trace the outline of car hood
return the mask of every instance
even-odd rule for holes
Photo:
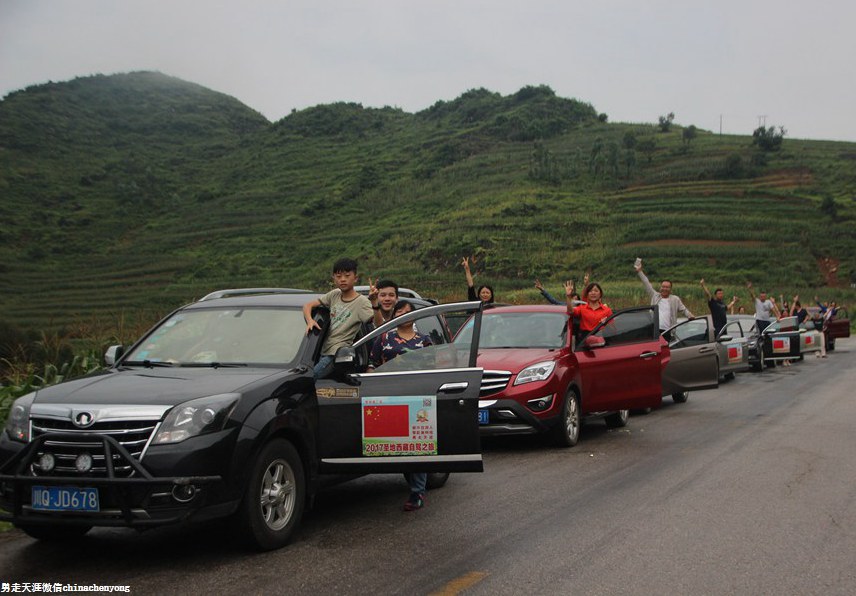
[[[33,404],[139,405],[156,405],[173,406],[195,398],[218,394],[238,392],[248,385],[273,375],[282,375],[284,371],[280,369],[240,369],[182,368],[140,369],[122,370],[113,369],[38,390]]]
[[[561,351],[557,349],[537,348],[493,348],[489,349],[479,349],[477,364],[485,370],[506,370],[517,373],[527,366],[543,361],[549,361],[558,359]]]

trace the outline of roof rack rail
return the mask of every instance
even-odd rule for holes
[[[199,300],[199,302],[229,297],[242,296],[260,294],[303,294],[312,293],[311,290],[292,288],[244,288],[242,289],[227,289],[215,291],[208,294]]]

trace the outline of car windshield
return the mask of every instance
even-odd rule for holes
[[[567,316],[560,313],[528,312],[512,312],[507,313],[485,313],[482,319],[482,325],[479,348],[545,348],[552,349],[564,347],[567,340]],[[455,343],[469,343],[472,337],[473,327],[473,320],[469,319],[455,339]]]
[[[159,326],[123,360],[123,364],[143,363],[150,364],[169,364],[178,366],[285,365],[295,360],[304,337],[305,325],[301,310],[292,308],[216,308],[183,310],[173,315]]]

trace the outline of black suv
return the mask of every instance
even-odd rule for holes
[[[482,370],[474,365],[478,346],[447,343],[448,333],[431,332],[445,313],[473,310],[480,321],[480,303],[428,306],[404,315],[432,335],[432,346],[404,354],[367,374],[368,345],[396,324],[388,323],[337,352],[334,377],[315,381],[311,372],[329,324],[329,313],[319,308],[313,315],[323,331],[306,335],[302,306],[320,296],[297,290],[223,290],[172,312],[127,351],[116,345],[107,353],[107,370],[42,389],[16,400],[0,440],[0,516],[40,540],[80,536],[94,526],[150,527],[230,516],[239,535],[259,549],[272,549],[286,544],[315,493],[329,475],[401,472],[482,472],[477,407]]]

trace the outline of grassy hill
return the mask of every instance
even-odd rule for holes
[[[588,103],[558,97],[547,87],[526,87],[508,97],[478,88],[413,115],[390,107],[375,109],[347,103],[316,106],[271,123],[233,98],[157,73],[136,73],[35,86],[0,100],[0,319],[30,329],[123,324],[130,316],[149,323],[173,307],[222,287],[277,285],[327,289],[331,262],[344,254],[359,259],[363,275],[382,275],[441,299],[463,298],[462,255],[477,255],[477,278],[495,286],[502,301],[535,300],[531,285],[536,275],[558,293],[561,280],[592,270],[615,307],[639,302],[643,293],[630,268],[635,256],[643,257],[651,277],[669,276],[689,303],[703,309],[698,278],[745,296],[746,278],[778,294],[828,297],[852,303],[856,278],[856,144],[785,139],[780,151],[762,153],[748,136],[721,136],[703,131],[686,143],[678,126],[665,133],[648,124],[611,124]]]

